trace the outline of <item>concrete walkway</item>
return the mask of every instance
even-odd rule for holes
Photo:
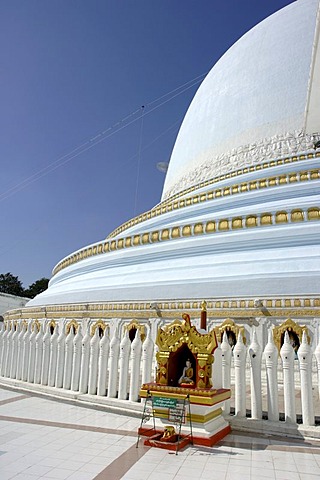
[[[66,479],[71,480],[117,480],[123,478],[129,480],[180,480],[184,479],[221,480],[277,479],[288,480],[315,480],[320,478],[320,442],[297,441],[279,437],[251,436],[234,432],[213,448],[191,447],[181,452],[177,456],[165,450],[144,447],[142,443],[136,448],[136,432],[140,423],[139,419],[52,400],[36,396],[22,394],[0,388],[0,480]]]

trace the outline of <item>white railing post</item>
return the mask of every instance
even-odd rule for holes
[[[151,382],[152,374],[152,364],[154,348],[154,343],[151,337],[151,327],[149,324],[147,327],[147,335],[143,343],[142,348],[142,384]]]
[[[227,389],[231,389],[231,369],[232,349],[228,341],[227,332],[223,332],[222,337],[221,349],[222,375],[222,388]],[[226,400],[223,409],[226,415],[230,414],[230,400]]]
[[[96,395],[97,391],[98,364],[99,352],[99,345],[100,341],[99,334],[99,328],[96,328],[95,332],[90,342],[90,351],[89,372],[88,393],[92,395]]]
[[[14,332],[14,321],[10,322],[10,330],[7,337],[7,347],[5,363],[5,377],[9,377],[10,373],[10,366],[11,368],[10,362],[12,351],[12,339]]]
[[[66,322],[64,321],[61,327],[61,330],[58,338],[57,345],[58,345],[57,350],[57,358],[56,377],[55,386],[58,388],[62,388],[63,384],[64,369],[65,353],[65,349],[66,333],[65,335]]]
[[[88,392],[89,365],[90,353],[90,343],[91,339],[90,334],[90,327],[91,326],[87,325],[85,334],[82,340],[81,355],[80,381],[79,384],[79,392],[84,394]]]
[[[55,326],[53,334],[51,335],[50,342],[50,357],[49,364],[48,385],[54,388],[55,384],[56,376],[57,364],[58,348],[59,328],[58,324]]]
[[[49,360],[50,358],[50,344],[51,334],[49,325],[48,321],[45,326],[45,333],[43,337],[43,345],[42,358],[41,379],[41,384],[45,386],[48,385]]]
[[[2,343],[1,362],[1,376],[5,376],[5,369],[7,350],[7,339],[9,332],[10,324],[8,320],[5,327],[5,330],[2,337]]]
[[[16,377],[17,361],[18,347],[18,339],[20,332],[20,322],[17,322],[15,331],[12,338],[12,353],[10,362],[11,366],[10,371],[10,378],[11,378],[15,379]]]
[[[42,361],[43,349],[43,327],[44,323],[42,322],[41,321],[39,331],[36,336],[35,341],[35,364],[34,379],[34,383],[36,384],[40,384],[41,380]]]
[[[237,342],[234,348],[233,353],[234,357],[235,379],[235,415],[239,417],[246,417],[246,352],[246,348],[243,342],[242,334],[239,331]]]
[[[5,324],[4,322],[0,322],[0,374],[1,376],[2,363],[3,345],[4,339],[3,339],[5,332]]]
[[[76,334],[73,340],[73,363],[72,367],[71,386],[71,390],[74,391],[78,391],[79,389],[80,374],[81,366],[82,343],[83,337],[81,331],[81,325],[79,324],[77,333]]]
[[[140,385],[141,387],[140,380],[141,360],[142,348],[142,344],[141,339],[140,332],[137,328],[134,340],[131,344],[131,352],[130,357],[131,369],[129,395],[129,400],[134,402],[138,401],[139,395]]]
[[[120,344],[120,340],[118,334],[118,327],[116,327],[114,331],[113,337],[110,343],[110,356],[109,367],[108,390],[108,398],[115,398],[117,393],[118,368],[119,360]]]
[[[283,365],[283,374],[284,396],[285,418],[285,422],[296,423],[295,393],[294,382],[294,350],[290,342],[288,333],[286,330],[284,337],[284,342],[281,348],[280,353]]]
[[[28,324],[26,332],[23,338],[23,354],[22,371],[22,375],[21,380],[23,381],[27,381],[28,372],[29,360],[29,340],[31,333],[31,321],[29,321]]]
[[[29,343],[29,355],[28,376],[28,380],[29,384],[34,382],[35,364],[35,345],[37,333],[38,333],[37,328],[35,323],[34,322],[33,329],[33,330],[30,336]]]
[[[213,387],[217,389],[223,388],[222,385],[223,384],[222,377],[222,353],[221,344],[222,343],[218,342],[218,345],[214,352],[213,358],[212,373],[211,379]]]
[[[109,353],[110,342],[109,335],[109,331],[107,326],[104,331],[104,334],[100,342],[99,349],[98,373],[98,377],[97,396],[106,396],[107,384],[108,363]]]
[[[302,337],[302,342],[298,350],[298,356],[300,368],[301,388],[301,396],[302,414],[303,424],[309,426],[314,425],[314,410],[313,405],[312,382],[312,354],[310,345],[308,344],[307,335],[304,330]]]
[[[70,390],[71,384],[72,369],[73,359],[73,350],[74,330],[74,326],[72,325],[71,324],[70,329],[65,341],[65,355],[64,364],[63,385],[63,389],[68,390]]]
[[[23,340],[26,330],[26,324],[23,322],[21,325],[21,330],[18,336],[18,340],[17,347],[18,345],[17,356],[17,360],[16,377],[14,377],[18,380],[21,380],[22,373],[23,353]]]
[[[251,343],[249,347],[249,352],[251,371],[251,419],[262,419],[262,399],[261,376],[261,367],[262,349],[258,342],[257,337],[256,331],[253,327],[253,332],[252,339]]]
[[[266,364],[267,386],[268,417],[268,420],[274,422],[279,421],[278,391],[278,357],[279,353],[277,348],[274,343],[272,330],[269,330],[268,335],[268,342],[264,350],[264,356]]]
[[[129,340],[128,330],[126,330],[123,338],[120,344],[120,353],[119,364],[120,368],[119,381],[119,389],[118,398],[123,400],[127,400],[127,388],[128,380],[129,360],[131,345],[130,338]]]

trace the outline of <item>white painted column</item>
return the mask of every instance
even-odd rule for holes
[[[100,329],[96,328],[95,332],[90,342],[90,353],[89,370],[88,393],[92,395],[97,395],[97,384],[98,370],[99,348],[100,339],[99,336],[99,330]]]
[[[16,325],[16,329],[13,335],[12,340],[12,352],[10,362],[11,367],[10,370],[10,378],[16,379],[17,360],[18,350],[18,339],[20,332],[20,327],[21,323],[18,321]]]
[[[318,376],[318,396],[320,401],[320,331],[319,329],[319,334],[318,343],[314,353],[316,360],[317,364]]]
[[[10,325],[9,320],[6,324],[6,326],[2,339],[2,343],[1,362],[1,376],[5,376],[6,357],[7,355],[7,338],[9,333]]]
[[[232,349],[228,341],[227,332],[223,332],[221,347],[222,377],[222,388],[227,389],[231,389],[231,369]],[[225,414],[230,414],[230,400],[226,400],[223,409]]]
[[[35,364],[35,345],[37,333],[38,333],[37,328],[35,322],[33,325],[33,330],[30,336],[29,343],[29,355],[28,376],[28,380],[29,384],[34,382]]]
[[[304,330],[301,344],[298,350],[298,356],[300,368],[301,388],[301,397],[302,413],[303,425],[309,426],[314,425],[315,421],[314,416],[313,400],[312,385],[312,354],[310,345],[308,344],[306,332]]]
[[[50,345],[51,335],[49,323],[48,321],[45,326],[45,333],[43,337],[43,345],[42,358],[41,379],[41,384],[46,386],[47,384],[48,386],[49,363],[50,355]]]
[[[284,396],[285,418],[285,422],[296,423],[295,393],[294,382],[294,351],[290,343],[288,332],[286,331],[285,333],[283,346],[281,347],[280,354],[282,360],[283,366],[283,374]]]
[[[258,342],[255,328],[253,327],[252,341],[249,347],[249,353],[251,369],[251,419],[262,419],[262,399],[261,376],[261,367],[262,349]]]
[[[7,337],[7,347],[5,365],[5,376],[8,377],[10,376],[11,365],[10,361],[12,357],[12,340],[14,332],[14,321],[13,321],[11,322],[10,323],[10,330]]]
[[[48,382],[48,386],[54,387],[55,385],[56,376],[57,364],[58,348],[59,328],[58,324],[54,327],[54,331],[50,339],[50,356],[49,365]]]
[[[65,341],[65,355],[64,364],[63,385],[63,389],[70,390],[71,386],[72,369],[73,361],[73,343],[75,335],[74,332],[74,328],[72,325],[68,334]]]
[[[0,376],[1,374],[2,362],[3,344],[3,338],[5,331],[5,326],[4,322],[0,322]]]
[[[23,338],[23,353],[22,374],[22,378],[21,376],[22,381],[27,381],[28,372],[29,360],[29,341],[31,334],[31,321],[28,322],[27,330]]]
[[[79,389],[80,374],[81,366],[81,364],[82,342],[83,338],[81,330],[81,325],[79,324],[77,333],[76,334],[73,341],[73,361],[71,381],[71,390],[74,391],[78,391]]]
[[[120,369],[119,378],[119,389],[118,398],[124,400],[128,399],[127,398],[128,374],[129,366],[129,360],[131,347],[131,343],[129,337],[127,329],[123,338],[120,344],[120,350],[119,365]]]
[[[239,331],[237,342],[235,346],[233,351],[235,372],[235,415],[239,417],[246,417],[246,375],[245,377],[246,369],[246,350],[241,333]]]
[[[115,398],[117,393],[118,368],[119,360],[120,344],[120,340],[118,334],[118,329],[116,326],[114,333],[114,335],[110,343],[109,377],[108,380],[108,398]]]
[[[21,380],[22,373],[23,353],[23,339],[26,332],[26,325],[23,321],[21,325],[21,330],[18,336],[18,340],[17,347],[18,345],[17,355],[17,359],[16,378],[17,380]]]
[[[35,340],[35,362],[34,383],[36,384],[40,384],[41,382],[42,359],[43,353],[43,340],[44,332],[43,334],[44,319],[40,324],[40,328]]]
[[[61,330],[58,338],[57,345],[57,358],[56,375],[55,386],[58,388],[62,388],[63,384],[64,369],[65,355],[65,349],[66,335],[65,333],[66,323],[65,320],[61,326]]]
[[[147,327],[147,335],[142,345],[142,384],[150,383],[152,379],[152,364],[154,348],[154,343],[151,337],[151,327],[149,324]]]
[[[222,351],[220,342],[218,342],[218,345],[214,352],[213,358],[212,373],[211,381],[214,388],[218,389],[222,388]]]
[[[110,341],[108,328],[106,328],[103,336],[100,342],[99,349],[98,375],[98,380],[97,395],[102,396],[106,396],[107,384],[108,363],[109,353]]]
[[[266,364],[267,386],[268,417],[268,420],[275,422],[279,421],[278,389],[278,357],[279,353],[277,348],[274,343],[272,330],[269,330],[268,335],[268,342],[264,350],[264,356]]]
[[[137,402],[139,397],[139,393],[141,385],[140,375],[141,367],[142,341],[141,340],[140,332],[137,328],[136,332],[135,337],[131,345],[130,362],[131,366],[130,371],[131,371],[130,380],[129,397],[129,401]]]
[[[88,324],[85,335],[83,338],[82,342],[81,365],[80,374],[79,393],[87,393],[88,391],[89,366],[90,352],[90,343],[91,339],[90,334],[90,327]]]

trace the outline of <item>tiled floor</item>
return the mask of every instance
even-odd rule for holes
[[[250,436],[234,432],[213,448],[190,447],[176,455],[164,450],[143,447],[142,443],[136,448],[136,435],[139,419],[54,401],[29,395],[25,395],[0,388],[0,480],[66,479],[71,480],[117,480],[122,478],[128,480],[180,480],[184,479],[221,480],[273,479],[278,480],[316,480],[320,478],[320,443],[289,440],[283,438]]]

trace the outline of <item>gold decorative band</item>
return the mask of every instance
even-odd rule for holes
[[[306,209],[300,208],[296,208],[290,211],[282,210],[272,213],[273,212],[254,213],[240,216],[225,218],[181,226],[175,226],[165,229],[138,234],[115,240],[111,240],[99,243],[86,248],[68,257],[60,262],[53,270],[53,275],[57,274],[59,271],[87,258],[101,254],[120,250],[126,248],[136,247],[141,245],[150,244],[187,237],[218,233],[234,230],[279,225],[281,224],[320,220],[320,208],[316,206]]]

